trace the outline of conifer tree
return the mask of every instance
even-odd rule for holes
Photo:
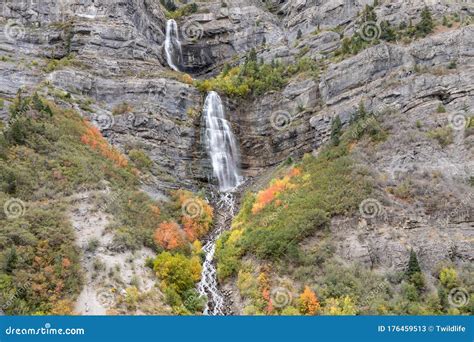
[[[421,273],[421,269],[418,262],[416,253],[415,253],[413,249],[410,252],[410,256],[406,273],[406,277],[409,279],[416,273]]]
[[[433,21],[431,12],[427,6],[425,6],[421,13],[421,20],[416,27],[418,32],[421,36],[425,36],[432,32],[433,32],[434,27],[434,23]]]
[[[341,132],[342,128],[342,123],[339,116],[335,116],[337,117],[333,120],[331,130],[331,140],[334,146],[335,144],[335,146],[339,145],[340,141]]]

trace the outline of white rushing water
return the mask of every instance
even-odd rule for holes
[[[238,186],[241,181],[240,170],[240,160],[239,151],[235,137],[231,129],[230,124],[225,118],[224,106],[220,97],[215,91],[210,91],[204,103],[205,130],[205,137],[206,146],[212,165],[214,176],[217,178],[220,192],[230,192]]]
[[[166,31],[166,36],[164,45],[167,63],[172,69],[176,71],[180,71],[178,66],[182,61],[182,50],[178,32],[178,25],[174,19],[167,20]]]
[[[217,279],[217,271],[214,262],[214,257],[217,240],[232,218],[235,210],[235,199],[232,192],[238,187],[241,181],[240,170],[240,162],[239,151],[235,137],[231,129],[230,123],[225,118],[225,113],[223,104],[221,99],[216,92],[210,92],[206,99],[204,107],[205,129],[204,140],[205,138],[207,151],[211,160],[214,176],[217,178],[220,192],[216,207],[215,230],[212,233],[208,241],[203,247],[206,256],[203,265],[201,281],[198,285],[198,290],[201,295],[206,296],[208,300],[204,312],[205,315],[221,315],[225,314],[225,309],[224,296],[219,289]]]
[[[202,271],[201,280],[198,284],[197,288],[200,295],[207,297],[207,302],[204,311],[204,315],[225,315],[225,305],[224,296],[219,289],[217,279],[217,272],[214,261],[214,257],[216,246],[216,242],[220,235],[226,227],[229,221],[235,213],[235,199],[233,194],[229,192],[225,193],[220,193],[217,202],[217,215],[215,219],[215,226],[216,228],[212,233],[207,243],[202,247],[205,254],[205,260],[202,267]]]

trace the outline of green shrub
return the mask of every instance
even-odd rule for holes
[[[440,271],[439,278],[441,283],[445,288],[450,289],[459,286],[459,282],[456,270],[453,268],[444,268]]]
[[[281,62],[273,61],[269,64],[262,61],[257,61],[257,56],[255,50],[252,50],[247,56],[245,61],[242,65],[232,68],[226,65],[221,73],[215,78],[201,81],[199,80],[195,81],[195,85],[201,92],[208,92],[212,90],[218,91],[232,97],[245,97],[249,95],[258,96],[263,94],[271,90],[276,90],[280,89],[286,85],[290,77],[297,74],[306,74],[311,77],[317,78],[319,74],[319,65],[314,61],[308,57],[304,57],[298,60],[296,64],[284,66]]]
[[[153,164],[153,162],[146,153],[142,150],[133,149],[128,152],[129,159],[134,163],[137,168],[143,171],[146,170],[150,170]]]
[[[438,128],[430,131],[426,134],[429,138],[437,140],[439,144],[443,147],[445,147],[453,143],[453,132],[452,128],[448,127],[441,127],[443,128]]]
[[[172,288],[175,292],[181,296],[191,289],[194,289],[195,283],[200,280],[201,272],[201,268],[199,259],[195,257],[189,258],[181,254],[177,254],[173,255],[168,252],[163,252],[157,256],[154,262],[154,269],[157,275],[161,280],[163,284],[163,287],[167,287]]]
[[[163,5],[163,2],[168,3],[165,7],[168,11],[166,14],[167,17],[171,19],[178,19],[182,17],[188,16],[198,11],[198,7],[196,3],[193,3],[187,4],[179,8],[176,7],[172,1],[166,1],[161,0]]]

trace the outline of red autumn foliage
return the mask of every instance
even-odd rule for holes
[[[301,170],[297,168],[292,168],[285,177],[276,180],[272,182],[270,186],[266,189],[261,191],[257,194],[256,200],[252,208],[252,213],[256,214],[259,212],[276,199],[279,194],[286,190],[294,187],[294,185],[290,182],[292,178],[301,175]],[[281,205],[281,201],[277,205]]]
[[[180,247],[184,245],[186,241],[184,235],[179,226],[176,222],[162,222],[156,230],[154,235],[154,239],[157,244],[161,246],[167,250],[173,250]]]
[[[86,128],[85,132],[81,138],[81,142],[89,146],[94,150],[98,151],[101,155],[110,160],[114,162],[117,166],[122,167],[128,166],[128,160],[118,151],[109,145],[108,143],[101,134],[98,128],[94,126],[90,123],[86,121],[84,121]]]
[[[270,293],[270,285],[266,271],[264,271],[259,275],[258,279],[259,283],[259,287],[261,291],[262,297],[267,303],[267,305],[266,309],[267,313],[271,313],[273,310],[273,306]]]

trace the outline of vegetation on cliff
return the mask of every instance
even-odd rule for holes
[[[381,274],[357,264],[346,264],[336,256],[334,242],[329,229],[331,220],[338,220],[342,217],[352,217],[358,212],[359,204],[375,190],[375,179],[352,152],[358,143],[375,145],[387,140],[388,132],[381,123],[383,116],[367,113],[362,104],[352,118],[352,124],[343,130],[339,121],[334,120],[332,135],[329,145],[322,149],[317,156],[306,155],[302,161],[292,166],[282,166],[277,172],[273,181],[256,193],[247,193],[240,211],[233,221],[232,229],[222,235],[217,244],[218,275],[221,283],[235,278],[243,302],[245,314],[268,314],[287,315],[296,314],[319,315],[386,314],[426,314],[471,313],[473,308],[468,306],[453,309],[448,302],[448,292],[457,286],[469,287],[472,282],[467,280],[472,271],[469,267],[461,269],[461,275],[448,263],[440,265],[436,282],[439,291],[435,293],[428,288],[425,280],[426,276],[419,266],[416,254],[412,251],[404,272]]]
[[[179,279],[169,273],[172,269],[163,268],[159,260],[168,258],[191,262],[194,276],[188,280],[193,284],[198,280],[201,259],[199,239],[208,232],[212,223],[213,213],[211,207],[201,198],[186,191],[176,191],[171,202],[155,202],[138,189],[140,172],[135,166],[146,167],[150,162],[136,151],[131,161],[107,143],[97,128],[73,111],[64,110],[37,94],[26,96],[20,90],[10,109],[11,116],[8,125],[3,128],[0,137],[0,204],[2,208],[0,212],[0,295],[3,311],[9,314],[72,314],[74,301],[82,286],[82,268],[80,264],[80,250],[75,241],[75,236],[68,214],[76,193],[108,191],[109,196],[96,205],[98,210],[103,210],[114,217],[108,229],[114,233],[114,239],[109,248],[116,251],[135,250],[145,247],[153,249],[159,255],[154,268],[168,295],[171,290],[187,298],[196,297],[187,307],[198,311],[203,299],[190,291],[190,286],[183,288]],[[159,229],[166,225],[175,227],[182,240],[179,245]],[[93,240],[88,248],[96,248]],[[141,296],[130,296],[137,300]]]

